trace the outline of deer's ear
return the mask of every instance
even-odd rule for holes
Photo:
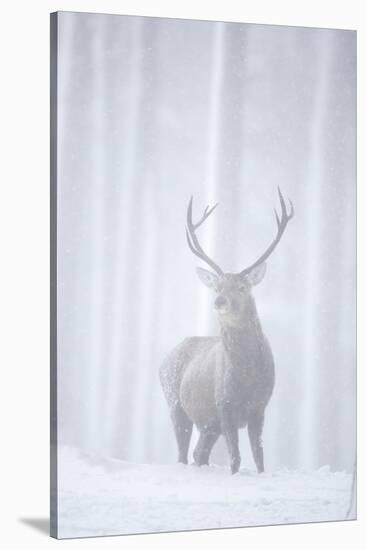
[[[198,267],[197,266],[196,271],[200,279],[207,287],[212,288],[217,288],[219,279],[218,275],[208,270]]]
[[[264,276],[266,272],[266,263],[264,262],[259,265],[251,270],[246,276],[247,281],[248,281],[251,286],[254,286],[260,283],[264,277]]]

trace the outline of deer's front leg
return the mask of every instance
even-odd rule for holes
[[[235,421],[233,408],[231,404],[228,400],[224,400],[218,403],[218,410],[222,433],[225,439],[230,458],[231,472],[233,474],[237,473],[240,467],[241,458],[239,448],[239,440],[238,427]]]
[[[260,410],[252,413],[249,418],[248,423],[248,433],[253,456],[257,469],[258,473],[263,473],[264,471],[263,445],[262,440],[262,434],[264,422],[264,411]]]

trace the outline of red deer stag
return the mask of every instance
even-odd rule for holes
[[[208,464],[210,452],[220,435],[224,436],[230,458],[232,475],[238,472],[241,460],[239,451],[238,430],[247,426],[252,453],[258,472],[264,472],[262,437],[265,409],[273,392],[275,378],[273,357],[269,343],[262,330],[251,288],[262,281],[266,270],[265,262],[279,242],[294,211],[292,202],[288,213],[280,188],[278,190],[282,213],[280,218],[275,210],[277,234],[272,243],[256,262],[239,273],[226,273],[204,252],[197,238],[196,231],[217,206],[207,207],[200,220],[194,223],[192,219],[192,197],[188,205],[186,235],[190,250],[214,270],[210,271],[199,267],[197,273],[202,282],[216,292],[216,298],[214,304],[221,328],[221,335],[217,337],[189,337],[173,349],[160,368],[160,379],[170,410],[179,452],[178,461],[186,464],[193,423],[198,428],[200,436],[193,453],[195,465]]]

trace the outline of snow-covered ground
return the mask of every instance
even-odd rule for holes
[[[77,451],[69,448],[60,448],[58,457],[59,473],[59,538],[216,528],[321,521],[344,520],[350,503],[352,475],[343,472],[333,473],[326,466],[314,472],[283,470],[259,475],[255,472],[243,469],[236,476],[231,476],[228,469],[220,466],[198,467],[177,464],[165,465],[128,463],[117,460],[97,460],[80,455]],[[354,511],[348,518],[354,518]]]

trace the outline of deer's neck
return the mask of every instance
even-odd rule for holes
[[[259,318],[256,309],[254,300],[246,310],[245,316],[235,325],[221,324],[221,334],[223,346],[230,359],[231,363],[235,366],[242,366],[244,358],[247,363],[255,362],[259,352],[263,334]]]

